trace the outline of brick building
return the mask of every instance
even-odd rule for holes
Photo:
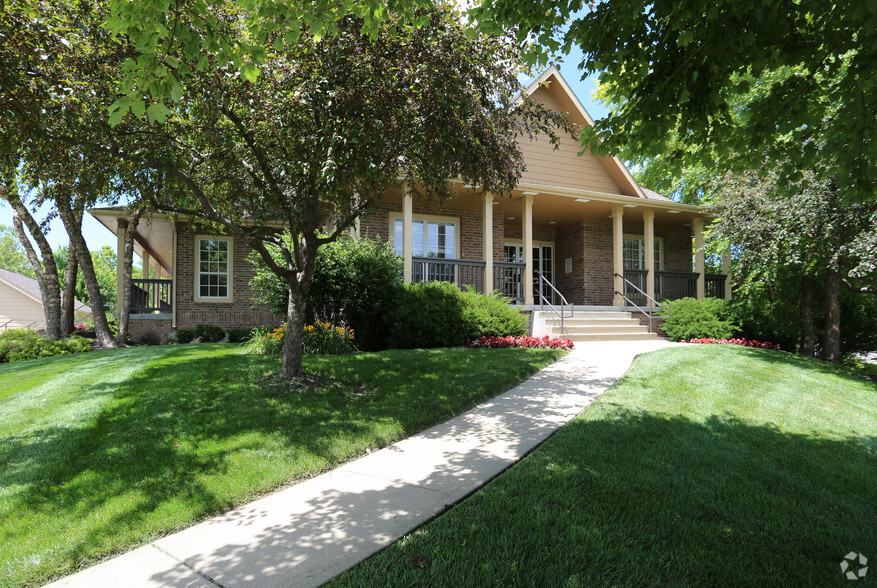
[[[557,150],[546,139],[520,140],[527,168],[515,191],[501,197],[456,181],[456,197],[437,206],[418,197],[416,184],[402,183],[390,190],[357,221],[356,234],[391,242],[403,259],[405,281],[444,280],[488,291],[498,289],[521,305],[532,306],[562,302],[583,306],[619,306],[685,296],[727,296],[726,275],[705,275],[702,245],[705,217],[702,208],[676,203],[638,185],[619,159],[579,153],[581,144],[572,136],[564,136]],[[145,304],[135,304],[142,312],[132,317],[132,333],[152,330],[161,335],[173,329],[204,323],[230,327],[275,324],[279,319],[253,303],[248,283],[253,274],[244,244],[230,236],[201,234],[156,213],[138,227],[135,250],[157,277],[135,280],[135,291]],[[548,108],[565,113],[580,126],[594,123],[554,66],[525,91]],[[109,229],[123,236],[127,213],[122,206],[89,211]]]

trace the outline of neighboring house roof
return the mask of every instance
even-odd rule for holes
[[[42,299],[38,283],[36,279],[0,267],[0,280],[31,298],[42,304]],[[88,313],[92,312],[91,308],[77,299],[74,302],[74,310]]]

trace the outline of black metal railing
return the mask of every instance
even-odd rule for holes
[[[131,314],[171,313],[172,308],[172,280],[154,279],[132,279]]]
[[[523,279],[525,264],[521,263],[498,261],[494,261],[494,274],[493,285],[494,289],[500,291],[502,295],[519,303],[523,303],[524,299],[523,284]]]
[[[644,293],[647,289],[646,285],[648,272],[645,270],[631,270],[625,269],[623,273],[624,285],[623,295],[639,304],[645,303],[646,297]]]
[[[655,298],[658,300],[674,300],[689,297],[696,297],[697,289],[697,280],[698,274],[693,272],[681,272],[657,271],[655,274]]]
[[[467,260],[421,257],[412,257],[412,282],[440,281],[453,283],[460,287],[470,286],[479,291],[483,291],[485,262],[478,260]]]
[[[705,274],[705,297],[712,297],[721,299],[725,298],[725,292],[726,275],[720,274]]]

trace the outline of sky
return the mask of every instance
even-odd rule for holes
[[[593,119],[602,118],[607,112],[603,105],[592,98],[592,94],[596,89],[595,76],[583,80],[577,65],[581,60],[582,55],[579,49],[575,48],[572,52],[564,58],[563,62],[557,64],[559,70]],[[117,245],[117,237],[92,217],[86,213],[83,222],[83,233],[90,250],[95,251],[105,245],[109,246],[115,250]],[[48,236],[49,243],[54,250],[68,243],[67,235],[60,220],[56,218],[51,221]],[[12,208],[4,201],[0,201],[0,225],[12,226]],[[46,216],[47,209],[36,216],[38,221],[42,221]]]

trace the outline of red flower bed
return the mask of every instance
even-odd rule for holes
[[[732,344],[750,347],[755,347],[776,350],[780,350],[781,349],[779,345],[768,342],[764,342],[742,338],[721,339],[705,338],[697,338],[699,339],[682,340],[681,343],[704,344]]]
[[[474,348],[510,348],[512,347],[521,348],[560,349],[568,351],[574,348],[572,340],[546,336],[542,337],[481,337],[475,341],[467,340],[466,346]]]

